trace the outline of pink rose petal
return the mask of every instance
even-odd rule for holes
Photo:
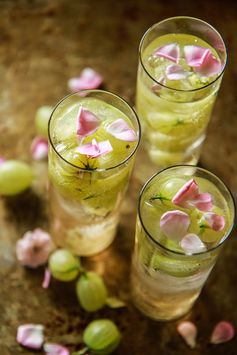
[[[43,332],[44,328],[42,325],[32,324],[26,324],[18,327],[17,334],[17,342],[21,345],[27,348],[34,349],[41,349],[42,346],[44,341],[44,337]]]
[[[0,165],[1,165],[6,161],[5,158],[1,157],[0,158]]]
[[[172,200],[172,202],[176,205],[186,208],[189,207],[188,201],[191,199],[195,198],[195,197],[198,193],[198,186],[195,181],[194,179],[191,179],[176,193]]]
[[[231,340],[234,336],[235,334],[235,330],[233,326],[230,322],[224,321],[220,321],[215,327],[211,335],[210,343],[213,344],[219,344],[224,343]]]
[[[207,250],[205,245],[204,244],[197,235],[193,234],[190,233],[190,234],[185,235],[180,242],[180,245],[187,255],[191,255],[195,253],[203,252]]]
[[[190,74],[190,73],[184,70],[180,65],[173,64],[168,66],[167,65],[166,72],[166,77],[170,80],[179,80],[187,78]]]
[[[207,212],[209,213],[205,213],[203,217],[204,217],[205,220],[210,228],[216,231],[220,231],[224,229],[225,225],[225,218],[223,216],[219,215],[216,214],[212,212]]]
[[[164,213],[161,217],[160,222],[160,227],[164,234],[171,239],[175,241],[178,241],[184,236],[188,229],[190,223],[190,219],[188,215],[184,212],[177,210],[172,210],[174,211],[169,211]]]
[[[109,141],[110,140],[103,141],[98,143],[94,138],[91,143],[79,146],[75,151],[81,154],[89,156],[91,158],[96,158],[102,155],[104,155],[112,151],[113,149]]]
[[[202,194],[197,194],[193,200],[190,200],[190,205],[192,205],[199,209],[200,210],[206,212],[211,210],[213,206],[212,201],[212,196],[208,193],[200,193]]]
[[[199,46],[192,45],[188,45],[184,47],[184,53],[185,59],[188,65],[194,67],[200,67],[204,62],[205,58],[208,54],[211,51],[207,48],[206,48]]]
[[[202,211],[210,211],[213,205],[212,204],[212,196],[208,193],[199,193],[199,189],[197,184],[194,179],[191,179],[176,193],[172,200],[172,202],[176,205],[186,208],[194,208],[194,207]]]
[[[87,110],[83,109],[82,105],[79,109],[78,113],[77,122],[77,128],[76,132],[78,136],[82,138],[87,136],[95,132],[98,128],[100,124],[100,121],[97,116],[93,113]]]
[[[69,350],[65,347],[59,344],[51,343],[45,343],[43,348],[46,354],[49,355],[70,355],[70,354]]]
[[[18,260],[22,265],[30,267],[35,268],[47,262],[49,255],[54,248],[53,243],[49,234],[42,230],[38,228],[33,231],[29,231],[25,233],[21,239],[17,241],[16,246],[16,255]]]
[[[47,268],[46,268],[44,273],[44,277],[42,285],[43,288],[47,289],[49,286],[51,279],[51,273],[49,269]]]
[[[187,64],[195,68],[195,71],[201,74],[202,75],[208,76],[212,76],[219,73],[221,71],[222,67],[221,62],[215,58],[210,49],[198,46],[189,45],[184,47],[184,53]]]
[[[197,328],[194,323],[193,323],[189,321],[184,321],[179,324],[178,323],[177,329],[178,333],[182,336],[188,346],[190,346],[192,349],[195,348],[196,344],[197,330]]]
[[[177,43],[171,43],[170,44],[160,47],[154,51],[153,55],[162,57],[168,59],[176,63],[178,63],[180,56],[180,49]]]
[[[195,68],[195,71],[204,76],[210,77],[220,73],[222,69],[222,66],[220,61],[216,59],[212,53],[210,52],[204,59],[203,64]]]
[[[43,138],[38,136],[33,139],[31,146],[31,152],[33,159],[37,160],[41,160],[47,158],[48,156],[48,143],[47,139]]]
[[[128,141],[132,141],[132,142],[137,140],[137,137],[133,129],[131,129],[131,128],[124,119],[118,119],[113,122],[107,127],[107,132],[109,133],[116,138],[121,140]]]
[[[102,83],[103,79],[101,75],[94,70],[90,68],[85,68],[81,73],[79,77],[70,79],[68,82],[68,86],[72,93],[73,92],[89,89],[95,89],[99,87]]]

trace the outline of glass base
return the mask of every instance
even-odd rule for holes
[[[135,305],[142,313],[153,320],[164,321],[169,321],[178,319],[185,315],[189,312],[200,293],[201,289],[200,287],[194,288],[186,288],[187,280],[182,279],[178,280],[179,286],[174,284],[171,279],[175,279],[174,277],[170,277],[163,273],[156,274],[156,279],[153,278],[147,273],[137,270],[133,267],[131,278],[131,282],[132,298]],[[183,283],[183,289],[181,287]]]
[[[114,240],[119,219],[119,213],[118,209],[109,213],[105,216],[93,215],[91,212],[87,215],[82,206],[78,203],[66,200],[61,196],[51,187],[50,192],[51,227],[51,232],[54,242],[58,247],[62,247],[68,249],[73,253],[80,256],[92,256],[101,252],[109,246]]]

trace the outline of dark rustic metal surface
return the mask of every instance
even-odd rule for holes
[[[232,321],[237,328],[236,286],[237,242],[235,232],[228,242],[213,272],[193,310],[187,318],[195,322],[199,329],[197,349],[191,351],[176,333],[176,322],[161,323],[148,320],[135,309],[129,296],[129,274],[131,250],[133,246],[136,202],[141,185],[138,178],[142,172],[138,170],[144,163],[141,152],[138,153],[138,164],[125,203],[116,241],[110,248],[100,255],[86,261],[88,267],[104,274],[109,290],[127,302],[127,307],[119,310],[104,309],[96,314],[90,315],[80,310],[76,298],[73,285],[58,283],[54,281],[48,290],[41,288],[43,269],[31,271],[18,265],[15,259],[15,242],[27,230],[37,227],[48,228],[47,211],[47,196],[45,190],[47,168],[46,163],[31,162],[30,143],[35,134],[34,113],[39,106],[47,104],[53,105],[67,93],[67,79],[77,75],[84,66],[93,67],[105,77],[105,88],[122,96],[133,105],[134,97],[139,40],[146,29],[152,24],[167,17],[178,15],[188,15],[201,18],[212,24],[222,33],[229,50],[229,62],[201,158],[200,164],[225,180],[237,198],[237,118],[237,57],[236,20],[237,6],[234,1],[152,1],[144,0],[110,1],[68,0],[16,1],[0,0],[0,154],[8,158],[17,158],[30,162],[34,167],[35,181],[32,189],[16,197],[0,198],[0,355],[34,354],[18,346],[15,340],[17,326],[24,323],[41,323],[45,325],[47,340],[64,343],[72,350],[76,349],[83,328],[91,319],[108,316],[118,324],[123,334],[122,346],[114,353],[118,355],[178,355],[237,354],[237,338],[228,343],[213,347],[207,345],[210,333],[215,323],[223,319]]]

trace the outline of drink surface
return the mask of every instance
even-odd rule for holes
[[[204,49],[209,49],[214,58],[220,63],[220,59],[215,49],[203,40],[195,36],[187,34],[169,34],[160,37],[151,42],[145,50],[142,55],[143,62],[145,67],[151,76],[159,82],[170,88],[187,91],[190,90],[194,90],[203,87],[212,82],[216,79],[219,73],[208,74],[204,72],[199,72],[196,68],[189,65],[185,57],[185,49],[188,46],[197,46]],[[168,45],[172,45],[172,44],[176,45],[179,49],[178,65],[183,69],[183,77],[170,79],[166,77],[167,67],[174,64],[174,61],[155,54],[156,49]],[[166,79],[164,83],[164,79]]]
[[[143,127],[145,141],[150,159],[158,166],[163,167],[184,163],[189,164],[196,164],[199,157],[201,146],[205,138],[205,132],[220,84],[221,78],[217,79],[222,69],[222,65],[216,51],[207,43],[195,36],[184,34],[168,34],[160,37],[151,42],[141,53],[141,59],[146,72],[140,63],[138,71],[136,105],[137,111]],[[167,58],[164,48],[175,48],[171,54],[171,60]],[[189,64],[198,65],[204,60],[205,55],[208,60],[198,67]]]
[[[120,197],[119,193],[123,193],[127,185],[133,162],[133,156],[129,162],[123,164],[136,148],[138,139],[136,130],[127,116],[121,111],[107,103],[96,98],[90,98],[82,97],[74,104],[65,104],[54,112],[54,118],[51,129],[54,148],[58,153],[58,155],[51,149],[49,155],[49,172],[51,180],[62,196],[82,203],[85,209],[88,208],[88,213],[94,213],[97,215],[104,215],[114,208]],[[96,117],[97,126],[95,130],[86,135],[82,136],[78,135],[78,113],[80,109]],[[125,126],[125,131],[131,130],[134,136],[132,140],[121,139],[121,135],[115,137],[108,128],[118,120],[122,121]],[[109,149],[100,155],[99,147],[94,157],[90,152],[82,154],[79,149],[88,145],[93,148],[94,141],[96,145],[109,141]]]
[[[65,105],[57,112],[56,110],[54,121],[58,120],[54,128],[52,140],[56,151],[68,162],[80,168],[90,170],[96,170],[112,168],[121,163],[133,152],[137,144],[135,141],[129,143],[125,140],[117,139],[107,131],[108,126],[115,121],[119,119],[122,119],[133,129],[132,125],[128,117],[123,112],[103,101],[95,98],[81,98],[80,101],[73,105]],[[77,132],[77,120],[78,112],[80,107],[94,114],[99,119],[99,126],[96,131],[82,138],[78,137]],[[91,143],[94,138],[97,142],[109,140],[112,146],[112,150],[110,153],[102,155],[97,158],[93,158],[75,151],[79,145]]]
[[[212,249],[219,244],[223,237],[227,236],[231,225],[229,208],[225,199],[222,195],[217,187],[211,182],[201,177],[195,177],[194,180],[198,189],[198,200],[202,196],[211,201],[210,208],[204,211],[199,209],[195,204],[196,197],[190,195],[190,202],[185,208],[183,203],[174,204],[173,200],[176,194],[186,185],[191,181],[189,177],[176,174],[172,176],[172,171],[169,175],[161,178],[158,183],[150,186],[145,193],[141,203],[141,218],[148,233],[158,242],[169,250],[183,254],[185,253],[180,244],[181,239],[187,234],[195,234],[204,244],[206,250]],[[190,222],[187,228],[183,234],[176,238],[171,237],[162,226],[161,220],[164,213],[178,211],[187,215]],[[222,225],[213,229],[213,226],[210,222],[210,217],[214,217],[223,221]]]

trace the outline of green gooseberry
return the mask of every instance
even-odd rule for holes
[[[78,275],[80,270],[80,262],[79,258],[75,256],[69,251],[65,249],[58,249],[52,253],[49,258],[49,268],[54,278],[58,280],[67,282],[70,281],[74,280]]]
[[[76,291],[78,298],[80,304],[83,309],[89,312],[94,312],[100,309],[105,305],[107,296],[107,290],[103,280],[99,275],[94,272],[87,272],[82,274],[77,282],[76,287]]]
[[[107,355],[112,353],[118,346],[121,340],[121,334],[115,323],[108,319],[98,319],[100,320],[95,320],[90,323],[89,324],[84,331],[83,336],[83,340],[86,345],[89,349],[92,354]]]

